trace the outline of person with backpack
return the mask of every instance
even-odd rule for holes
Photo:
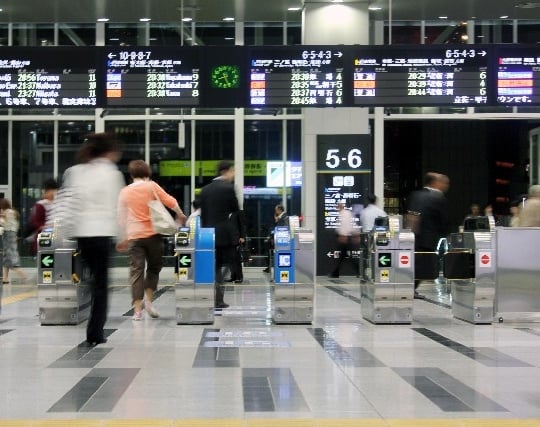
[[[31,251],[33,255],[37,255],[37,236],[49,223],[49,217],[52,207],[54,199],[59,188],[58,182],[54,179],[51,178],[44,181],[42,188],[43,188],[43,195],[42,199],[36,202],[32,208],[24,236],[27,241],[31,243]]]

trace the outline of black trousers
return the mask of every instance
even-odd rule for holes
[[[231,276],[231,280],[236,281],[243,281],[243,277],[242,254],[242,246],[240,245],[235,247],[232,265]]]
[[[87,325],[87,341],[101,341],[104,337],[104,326],[107,318],[108,302],[108,272],[112,241],[110,237],[103,236],[97,237],[89,237],[79,238],[78,242],[82,257],[89,269],[92,277],[90,279],[91,304],[90,315]]]
[[[224,303],[224,278],[228,272],[232,271],[232,263],[234,262],[235,246],[216,246],[215,251],[215,304],[218,305]]]
[[[338,238],[337,249],[340,253],[339,259],[335,265],[333,270],[331,276],[339,277],[340,267],[349,254],[350,255],[349,260],[352,262],[356,275],[359,275],[360,271],[360,267],[358,259],[352,257],[351,251],[355,249],[355,245],[353,244],[352,237],[348,237],[345,242]],[[358,245],[356,243],[356,248]]]

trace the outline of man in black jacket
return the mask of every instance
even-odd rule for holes
[[[236,245],[239,243],[237,237],[235,237],[234,229],[231,219],[232,214],[236,215],[239,210],[239,205],[233,183],[234,177],[234,167],[232,162],[225,160],[221,160],[218,165],[218,176],[201,190],[200,200],[201,204],[201,227],[215,227],[215,308],[227,308],[229,305],[224,302],[224,277],[227,270],[230,270],[234,259]]]
[[[447,236],[448,228],[448,204],[445,194],[449,187],[449,180],[447,176],[439,173],[427,172],[424,178],[424,187],[420,190],[416,191],[411,194],[408,212],[408,217],[409,225],[415,235],[415,251],[424,252],[432,252],[436,250],[436,247],[440,239]],[[415,298],[424,299],[421,295],[416,292],[419,285],[419,281],[415,280]]]

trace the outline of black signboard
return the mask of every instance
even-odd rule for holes
[[[249,59],[249,94],[248,107],[337,107],[345,105],[344,96],[344,78],[345,56],[344,47],[336,46],[294,46],[253,48],[248,51]]]
[[[454,46],[442,46],[401,47],[387,46],[355,47],[352,52],[353,82],[353,97],[355,106],[405,106],[409,105],[428,106],[432,105],[479,106],[488,104],[488,79],[489,49],[485,46],[464,45]]]
[[[118,48],[105,48],[104,55],[105,68],[106,102],[108,107],[120,106],[165,107],[169,106],[184,107],[197,107],[200,102],[200,70],[201,58],[199,49],[192,47],[181,48],[171,47],[132,47]]]
[[[317,274],[327,274],[331,272],[339,254],[337,250],[337,237],[336,232],[339,217],[338,202],[344,201],[346,208],[351,210],[357,223],[367,195],[371,190],[373,185],[372,156],[372,142],[371,135],[318,135],[317,140],[317,210],[318,214],[317,227],[318,242],[317,249]],[[341,274],[359,274],[352,270],[352,263],[344,263]],[[351,256],[358,257],[360,253],[356,250]]]
[[[14,47],[0,48],[0,108],[37,107],[59,108],[64,107],[96,107],[99,103],[98,96],[99,92],[97,66],[98,65],[97,52],[96,48],[54,47]]]
[[[520,46],[512,45],[511,47],[503,46],[498,46],[494,57],[496,61],[495,70],[496,68],[497,105],[521,105],[528,106],[540,104],[540,46]]]

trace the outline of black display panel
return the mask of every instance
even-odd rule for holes
[[[95,107],[99,104],[98,95],[101,91],[98,87],[97,58],[98,50],[94,48],[68,47],[6,47],[0,49],[0,108],[11,108],[46,107],[50,108],[71,107]]]
[[[339,217],[338,201],[345,201],[347,208],[351,210],[357,224],[359,224],[359,216],[366,200],[367,194],[371,192],[373,179],[373,162],[372,147],[373,143],[370,135],[317,135],[317,234],[318,238],[317,251],[317,275],[329,274],[334,268],[340,253],[337,249],[336,231]],[[342,274],[359,274],[353,271],[352,264],[347,263],[342,268]],[[351,254],[352,257],[359,257],[358,249]]]
[[[148,107],[197,107],[200,102],[200,66],[201,62],[200,49],[192,47],[130,47],[120,48],[113,47],[104,49],[104,61],[106,65],[105,88],[107,107],[131,107],[135,106]]]
[[[422,46],[415,48],[399,46],[357,47],[352,50],[353,84],[353,101],[355,106],[406,106],[410,105],[425,106],[435,105],[474,106],[487,105],[489,94],[488,74],[489,54],[488,48],[484,46],[447,46]]]
[[[496,73],[496,87],[497,95],[496,99],[497,105],[536,105],[540,104],[540,46],[520,46],[513,45],[509,46],[498,46],[494,55],[496,63],[495,67]]]
[[[252,48],[248,50],[249,59],[249,92],[248,107],[335,107],[344,106],[344,79],[345,55],[344,48],[339,46],[285,46],[279,47]]]

